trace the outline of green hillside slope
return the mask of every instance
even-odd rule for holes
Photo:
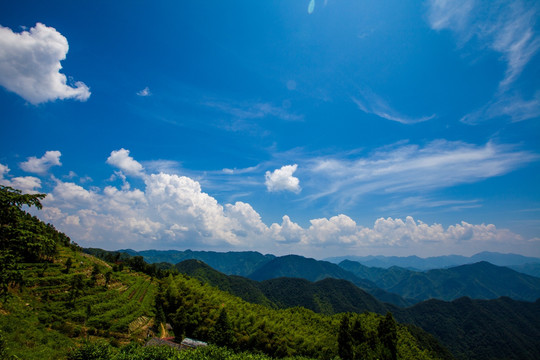
[[[472,300],[468,298],[462,298],[451,302],[436,300],[425,301],[407,309],[395,309],[394,313],[399,321],[412,323],[431,333],[450,349],[455,356],[461,359],[540,359],[540,300],[533,303],[516,301],[509,298],[502,298],[494,300]]]
[[[315,282],[321,280],[328,278],[341,279],[349,281],[373,295],[380,301],[391,303],[397,306],[407,306],[413,304],[397,294],[389,292],[379,288],[376,284],[368,280],[359,277],[350,272],[346,271],[335,264],[329,262],[312,259],[296,255],[288,255],[286,256],[278,257],[270,261],[249,276],[253,280],[261,281],[283,277],[294,278],[300,278]]]

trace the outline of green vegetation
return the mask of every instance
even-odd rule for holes
[[[272,360],[272,358],[262,354],[254,354],[246,352],[241,353],[237,353],[229,349],[212,345],[191,350],[183,351],[179,351],[167,346],[161,346],[143,347],[136,344],[131,344],[119,349],[112,347],[106,343],[95,343],[88,342],[68,355],[68,360]],[[302,357],[294,357],[292,358],[287,358],[284,360],[310,360]]]
[[[540,299],[533,303],[527,302],[522,302],[503,297],[495,300],[472,300],[468,298],[463,298],[448,302],[437,300],[426,301],[406,309],[394,309],[394,315],[398,321],[415,324],[432,334],[451,350],[455,357],[462,359],[540,359]]]
[[[141,256],[91,249],[100,258],[84,253],[63,234],[22,210],[23,206],[40,206],[41,195],[24,195],[13,189],[0,187],[1,240],[0,253],[2,257],[0,312],[0,358],[5,359],[264,359],[276,358],[317,359],[452,359],[451,355],[430,335],[424,332],[420,327],[432,333],[461,358],[508,358],[535,359],[540,353],[540,303],[520,303],[507,298],[484,302],[461,299],[451,303],[432,301],[404,309],[381,303],[346,280],[326,279],[313,283],[297,279],[277,279],[260,282],[220,273],[200,262],[193,261],[173,267],[166,264],[147,264]],[[210,346],[192,351],[179,351],[166,347],[141,347],[146,337],[167,332],[165,323],[173,325],[168,332],[179,340],[186,336],[208,342]],[[181,269],[191,271],[193,276],[178,273]],[[397,323],[394,319],[413,324],[419,327]],[[361,309],[384,313],[392,311],[384,316]]]
[[[177,336],[185,336],[205,340],[212,340],[217,326],[225,308],[229,325],[226,330],[232,332],[228,341],[232,350],[267,354],[274,357],[301,356],[324,359],[336,357],[338,351],[337,334],[342,315],[329,316],[318,314],[301,307],[278,310],[246,302],[238,298],[185,275],[170,276],[161,283],[159,294],[156,301],[157,306],[162,307]],[[420,349],[416,340],[404,326],[397,326],[397,353],[399,358],[405,359],[409,358],[426,359],[437,356],[429,351]],[[385,317],[371,313],[353,315],[369,332],[378,333],[378,325]],[[385,347],[381,342],[381,349]]]
[[[0,326],[0,352],[4,358],[15,357],[23,359],[193,359],[266,359],[270,356],[279,358],[297,356],[321,359],[337,357],[337,329],[342,315],[329,316],[318,314],[301,307],[279,310],[247,302],[198,280],[157,265],[145,263],[142,257],[118,254],[101,251],[100,255],[111,262],[104,261],[84,253],[64,235],[22,210],[22,206],[35,206],[40,209],[43,195],[24,195],[13,189],[2,187],[0,191],[1,199],[1,250],[9,276],[3,274]],[[149,334],[156,333],[163,328],[163,321],[171,323],[177,340],[187,336],[222,346],[179,352],[170,348],[145,348],[138,346]],[[401,358],[430,359],[436,357],[434,353],[420,348],[416,339],[404,326],[396,325],[397,355]],[[370,331],[381,333],[380,323],[385,319],[377,314],[368,313],[354,316]],[[388,346],[380,342],[383,349]]]
[[[259,282],[238,276],[228,276],[215,270],[199,260],[186,260],[174,266],[179,272],[188,275],[241,298],[246,301],[275,308],[286,308],[302,306],[315,312],[330,315],[345,312],[361,312],[368,311],[384,314],[388,311],[386,306],[371,295],[348,281],[330,278],[314,282],[298,278],[280,278],[267,280]]]

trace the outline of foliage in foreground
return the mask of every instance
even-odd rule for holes
[[[212,345],[191,350],[185,350],[181,351],[167,346],[156,346],[142,347],[135,344],[131,344],[121,349],[117,349],[105,343],[96,342],[92,343],[88,342],[81,347],[72,351],[68,356],[67,360],[271,360],[272,358],[262,354],[255,354],[246,352],[236,353],[229,349]],[[300,357],[286,358],[289,360],[308,360],[308,358]]]
[[[171,323],[178,339],[185,336],[226,346],[238,351],[249,351],[275,357],[302,356],[321,359],[330,359],[338,356],[338,332],[341,320],[345,316],[349,316],[351,321],[360,324],[365,335],[365,345],[371,358],[390,359],[396,358],[407,359],[423,359],[438,358],[437,354],[420,348],[417,341],[405,326],[396,324],[393,318],[385,321],[385,317],[371,313],[327,316],[299,307],[280,310],[272,309],[259,305],[248,303],[240,299],[187,276],[181,275],[167,277],[162,282],[156,299],[157,313],[162,308],[167,320]]]

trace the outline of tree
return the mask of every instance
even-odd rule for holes
[[[106,343],[100,342],[93,343],[89,342],[85,342],[80,348],[74,350],[68,354],[67,359],[70,360],[103,360],[110,359],[112,355],[112,349],[110,345]]]
[[[105,287],[107,287],[110,282],[112,277],[112,273],[111,271],[107,271],[105,274]]]
[[[64,273],[69,273],[70,269],[71,268],[73,263],[71,258],[69,258],[66,260]]]
[[[9,251],[4,250],[0,250],[0,298],[4,300],[8,293],[9,287],[22,284],[23,280],[22,273],[19,268],[16,257]]]
[[[34,260],[42,255],[40,251],[48,253],[47,249],[42,249],[44,244],[39,243],[41,239],[39,235],[33,234],[32,230],[40,223],[25,212],[21,210],[21,206],[34,206],[41,210],[42,205],[39,201],[46,196],[43,194],[22,194],[21,191],[5,186],[0,185],[0,298],[4,299],[7,294],[9,287],[22,284],[23,280],[22,274],[17,263],[24,259]]]
[[[353,352],[355,360],[360,360],[365,359],[367,354],[369,351],[369,346],[367,343],[367,337],[361,323],[360,319],[356,318],[351,328],[350,332],[353,345]]]
[[[91,275],[90,282],[91,286],[94,286],[97,280],[97,276],[101,273],[101,271],[98,265],[99,264],[94,264],[93,269]]]
[[[338,354],[342,360],[352,360],[353,356],[352,339],[350,331],[350,318],[349,314],[345,314],[342,318],[341,321],[338,334]]]
[[[81,274],[77,274],[73,276],[69,292],[70,296],[70,300],[73,307],[74,306],[75,300],[79,295],[81,290],[84,288],[83,275]]]
[[[234,334],[230,323],[228,317],[226,309],[223,307],[220,312],[213,329],[211,338],[214,343],[220,346],[231,346],[233,342]]]
[[[397,360],[397,326],[395,321],[391,313],[387,312],[386,316],[380,321],[378,328],[378,333],[381,344],[385,347],[383,359],[393,360]]]
[[[21,209],[24,206],[34,206],[40,210],[42,207],[40,200],[44,198],[46,194],[22,194],[20,190],[0,185],[0,250],[10,251],[18,258],[28,261],[35,261],[45,256],[49,256],[54,255],[56,248],[56,242],[48,237],[50,230],[48,227],[37,219]]]

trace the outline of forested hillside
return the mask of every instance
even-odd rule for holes
[[[312,259],[296,255],[289,255],[276,258],[268,262],[249,276],[249,278],[260,281],[285,277],[306,279],[310,281],[318,281],[328,278],[341,279],[346,280],[367,291],[381,301],[391,303],[398,306],[407,306],[413,303],[394,293],[389,292],[379,288],[376,284],[371,281],[358,277],[352,273],[341,268],[337,265],[329,262]]]
[[[507,298],[492,300],[472,300],[464,298],[450,302],[431,300],[406,308],[400,308],[379,302],[370,296],[366,300],[361,290],[348,281],[329,278],[313,283],[303,279],[281,278],[257,282],[237,277],[229,277],[212,269],[204,263],[187,261],[176,265],[179,271],[188,273],[207,283],[220,288],[228,284],[229,279],[234,278],[235,284],[249,284],[249,288],[271,300],[274,306],[283,307],[300,305],[322,313],[345,311],[360,312],[366,310],[377,312],[391,311],[399,321],[416,325],[434,335],[460,359],[537,359],[540,355],[540,349],[537,341],[540,327],[540,300],[533,303],[517,301]],[[235,294],[241,296],[248,287],[240,286],[241,291]],[[414,332],[414,328],[409,329]]]
[[[179,272],[186,274],[250,302],[270,306],[276,308],[287,308],[301,306],[319,313],[334,314],[345,312],[355,312],[360,313],[367,311],[384,314],[388,311],[387,307],[371,295],[348,281],[339,279],[329,278],[315,282],[299,278],[278,278],[258,282],[253,280],[237,276],[228,276],[213,269],[207,265],[197,260],[187,260],[175,265]]]
[[[509,298],[501,298],[494,300],[472,300],[468,298],[462,298],[449,302],[434,300],[425,301],[407,309],[394,309],[395,316],[400,321],[414,324],[431,333],[450,349],[455,356],[460,359],[528,359],[532,360],[540,358],[540,300],[533,303],[516,301]]]

